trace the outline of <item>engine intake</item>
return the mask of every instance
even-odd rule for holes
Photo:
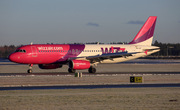
[[[60,64],[40,64],[38,65],[40,69],[52,69],[61,68],[63,66]]]
[[[77,70],[86,69],[90,68],[91,65],[89,61],[83,60],[73,60],[69,61],[69,62],[68,66],[69,64],[69,68]]]

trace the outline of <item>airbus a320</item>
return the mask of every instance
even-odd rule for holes
[[[38,64],[39,68],[44,69],[53,69],[60,68],[64,65],[68,65],[69,67],[68,71],[69,73],[73,73],[77,70],[88,69],[89,73],[95,73],[96,71],[95,66],[97,66],[97,64],[108,63],[113,63],[124,62],[130,60],[136,59],[143,56],[146,56],[159,51],[159,47],[153,46],[151,46],[153,38],[157,16],[150,16],[140,30],[135,37],[130,43],[126,44],[119,45],[117,44],[92,44],[94,45],[88,44],[37,44],[25,45],[17,48],[16,51],[9,55],[9,60],[13,62],[24,64],[29,64],[29,68],[27,71],[28,73],[32,73],[32,67],[34,64]]]

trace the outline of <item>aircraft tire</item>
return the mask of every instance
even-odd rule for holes
[[[91,68],[88,69],[89,73],[96,73],[96,68],[91,67]]]
[[[75,73],[76,70],[74,69],[69,68],[68,71],[70,73]]]
[[[32,73],[33,72],[32,69],[28,69],[27,71],[28,73]]]

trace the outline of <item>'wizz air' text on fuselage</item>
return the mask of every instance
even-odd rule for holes
[[[102,54],[110,53],[114,53],[123,52],[125,51],[125,48],[115,47],[110,47],[109,49],[107,48],[101,48]]]

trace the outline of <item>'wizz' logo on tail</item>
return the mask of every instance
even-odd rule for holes
[[[109,49],[107,48],[101,48],[102,54],[113,53],[124,52],[125,50],[125,48],[115,47],[110,47]]]

